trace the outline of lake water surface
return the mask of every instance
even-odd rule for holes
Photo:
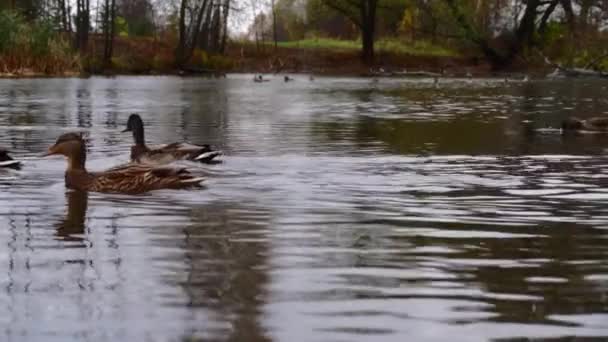
[[[567,116],[608,115],[608,81],[538,81],[505,83],[501,80],[442,80],[436,88],[431,79],[399,79],[317,78],[313,83],[303,76],[287,84],[278,76],[263,85],[251,82],[252,75],[232,75],[225,79],[160,77],[0,80],[0,144],[25,161],[22,171],[0,171],[0,341],[372,341],[608,341],[608,155],[608,136],[593,134],[563,137],[554,128]],[[151,144],[184,141],[213,144],[225,152],[222,165],[181,164],[208,177],[206,189],[191,191],[159,191],[138,196],[68,193],[63,184],[64,159],[38,157],[63,132],[77,130],[88,133],[88,169],[101,170],[127,161],[132,136],[120,132],[133,111],[141,114],[146,124],[146,138]]]

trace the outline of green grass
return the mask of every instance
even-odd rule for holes
[[[439,46],[426,41],[419,41],[411,43],[405,41],[394,39],[382,39],[377,41],[375,45],[376,51],[383,52],[389,52],[420,56],[459,56],[459,53],[451,49]],[[326,38],[314,38],[295,41],[288,41],[278,42],[279,47],[292,48],[317,49],[333,49],[346,50],[361,49],[361,42],[353,40],[342,40]],[[267,44],[272,45],[272,42],[266,42]]]

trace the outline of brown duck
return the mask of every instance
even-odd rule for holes
[[[5,168],[20,169],[21,167],[21,162],[15,160],[11,157],[10,156],[6,150],[0,148],[0,168]]]
[[[132,132],[135,144],[131,148],[131,161],[139,163],[160,164],[164,164],[172,162],[176,160],[187,160],[206,163],[212,163],[216,161],[213,159],[222,154],[222,152],[213,150],[209,145],[202,145],[202,146],[185,143],[173,143],[152,149],[146,146],[144,138],[144,126],[141,117],[137,114],[131,114],[127,122],[127,128],[122,132]]]
[[[67,158],[68,164],[65,176],[65,183],[67,188],[83,191],[89,191],[107,193],[117,193],[134,194],[161,189],[181,189],[199,186],[203,178],[192,176],[185,168],[156,167],[139,164],[128,164],[110,169],[102,172],[88,172],[85,167],[86,157],[86,147],[81,135],[74,133],[67,133],[60,136],[54,145],[49,148],[47,155],[62,155]]]
[[[608,117],[594,117],[587,120],[583,120],[578,118],[572,117],[574,118],[569,118],[563,121],[561,127],[563,133],[572,132],[588,131],[593,132],[608,132]]]

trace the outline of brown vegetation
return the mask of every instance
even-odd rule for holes
[[[228,70],[239,72],[272,73],[284,72],[289,73],[306,73],[344,75],[371,75],[372,71],[381,68],[394,71],[409,70],[422,70],[438,72],[454,72],[459,73],[466,68],[485,73],[490,68],[487,64],[474,57],[426,56],[416,56],[391,52],[376,52],[376,63],[371,66],[363,62],[358,51],[354,50],[349,50],[293,48],[278,47],[276,51],[269,48],[264,51],[259,52],[254,44],[244,44],[231,44],[227,51],[227,57],[233,61],[233,67]]]

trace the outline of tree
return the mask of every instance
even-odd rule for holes
[[[154,6],[152,5],[151,0],[117,0],[116,7],[117,15],[123,18],[127,22],[129,36],[149,36],[153,35],[155,31],[154,16]]]
[[[115,33],[116,4],[116,0],[104,0],[103,15],[103,20],[102,25],[104,37],[104,51],[103,62],[106,67],[110,66],[113,53],[113,45]]]
[[[195,48],[199,48],[208,52],[218,52],[222,51],[226,41],[229,10],[230,1],[226,0],[203,0],[181,0],[178,19],[179,40],[176,50],[176,67],[183,67],[186,62],[191,59]]]
[[[359,29],[361,33],[362,45],[362,54],[361,52],[362,61],[367,64],[372,64],[374,60],[374,45],[376,25],[376,15],[378,4],[378,0],[323,0],[324,4],[348,17]]]
[[[76,0],[76,6],[77,4],[75,21],[76,27],[76,40],[75,44],[76,48],[82,52],[86,52],[88,42],[90,23],[90,0]]]
[[[495,34],[491,30],[476,23],[469,13],[476,13],[470,10],[467,0],[444,0],[464,33],[465,38],[477,45],[495,69],[507,67],[526,49],[538,47],[539,43],[538,37],[542,34],[547,22],[555,12],[559,5],[563,10],[572,30],[574,30],[574,16],[571,0],[529,0],[521,2],[521,10],[513,9],[513,25],[510,29],[510,39],[506,39],[506,49],[501,50],[496,48],[491,44]]]
[[[275,0],[271,0],[271,4],[272,22],[273,39],[275,52],[276,52],[278,43],[277,30],[277,11],[276,7]]]

